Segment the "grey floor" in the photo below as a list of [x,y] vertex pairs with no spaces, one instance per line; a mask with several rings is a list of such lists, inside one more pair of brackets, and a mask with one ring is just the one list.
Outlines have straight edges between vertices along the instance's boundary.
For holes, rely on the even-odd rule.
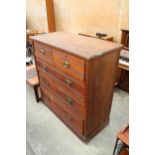
[[27,118],[26,122],[27,130],[27,139],[26,143],[27,143],[26,149],[27,151],[27,155],[112,155],[114,144],[116,139],[115,135],[124,125],[124,124],[128,123],[129,113],[129,94],[119,89],[115,89],[110,118],[110,122],[108,126],[103,130],[87,144],[83,143],[52,113],[42,102],[36,103],[34,95],[33,90],[29,85],[26,86],[27,96]]

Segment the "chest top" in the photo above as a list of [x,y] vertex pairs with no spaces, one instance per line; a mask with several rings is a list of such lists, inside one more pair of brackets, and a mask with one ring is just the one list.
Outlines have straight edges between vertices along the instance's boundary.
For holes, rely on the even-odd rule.
[[96,57],[103,55],[108,52],[115,51],[113,50],[118,50],[122,48],[122,45],[117,43],[109,42],[110,41],[101,40],[94,38],[92,38],[75,34],[72,34],[64,32],[53,32],[55,33],[51,33],[35,36],[31,37],[32,40],[41,42],[46,44],[60,49],[72,54],[88,60],[93,58]]

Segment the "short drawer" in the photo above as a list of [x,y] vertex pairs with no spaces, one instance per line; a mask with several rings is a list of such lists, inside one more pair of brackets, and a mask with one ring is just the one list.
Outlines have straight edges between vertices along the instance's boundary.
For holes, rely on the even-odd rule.
[[42,99],[52,111],[54,111],[60,118],[61,119],[71,128],[75,131],[81,134],[83,133],[83,120],[74,115],[68,110],[61,106],[60,107],[61,103],[59,102],[61,102],[57,97],[50,93],[45,89],[42,87],[41,86]]
[[62,99],[62,106],[66,106],[64,107],[69,108],[73,111],[82,116],[84,116],[84,105],[80,103],[77,99],[73,98],[73,96],[66,92],[58,85],[57,85],[47,78],[47,77],[40,75],[40,85],[44,87],[57,96],[61,101]]
[[48,74],[50,74],[48,75],[54,78],[52,79],[56,79],[59,80],[60,83],[67,89],[71,91],[75,94],[80,97],[85,95],[85,85],[84,81],[81,81],[73,80],[73,78],[72,78],[67,75],[62,73],[53,67],[42,61],[38,59],[36,60],[37,64],[39,70],[42,70]]
[[69,75],[70,76],[79,80],[84,80],[84,66],[85,68],[84,64],[85,64],[83,59],[81,59],[77,57],[66,53],[62,51],[56,50],[58,49],[53,49],[53,58],[54,66],[61,71]]
[[36,57],[41,59],[51,64],[53,63],[52,53],[53,49],[53,48],[49,46],[42,43],[36,42],[34,42],[35,55]]

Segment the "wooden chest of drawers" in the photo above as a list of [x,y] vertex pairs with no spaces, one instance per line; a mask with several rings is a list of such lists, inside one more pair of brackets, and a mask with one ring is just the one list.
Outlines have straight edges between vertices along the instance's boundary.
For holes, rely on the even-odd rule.
[[112,101],[114,85],[115,85],[116,73],[119,56],[122,45],[114,43],[78,35],[61,32],[56,32],[54,33],[46,34],[38,36],[30,37],[33,41],[33,45],[35,56],[35,60],[40,83],[41,92],[42,100],[63,122],[81,139],[85,142],[89,140],[94,136],[103,128],[107,125],[109,121],[109,117]]

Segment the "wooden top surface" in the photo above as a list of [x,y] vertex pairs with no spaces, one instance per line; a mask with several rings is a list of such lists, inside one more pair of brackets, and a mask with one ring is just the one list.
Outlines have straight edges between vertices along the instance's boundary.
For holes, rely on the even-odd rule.
[[122,48],[123,46],[120,44],[115,43],[107,41],[89,37],[85,36],[78,35],[76,34],[72,34],[64,32],[53,32],[55,33],[50,33],[31,37],[32,40],[41,42],[55,47],[60,49],[78,56],[83,58],[85,59],[89,59],[105,54],[105,53],[113,51],[114,49],[117,50]]
[[125,143],[125,144],[129,146],[129,126],[126,127],[126,128],[121,131],[117,134],[117,138],[118,138]]

